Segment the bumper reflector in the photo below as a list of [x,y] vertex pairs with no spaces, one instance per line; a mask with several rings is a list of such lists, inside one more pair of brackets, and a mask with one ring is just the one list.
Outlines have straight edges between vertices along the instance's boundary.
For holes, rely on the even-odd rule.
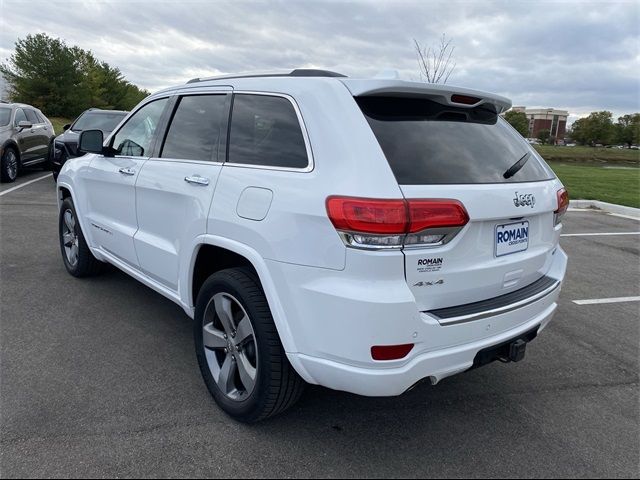
[[396,360],[401,359],[407,356],[413,348],[415,344],[405,344],[401,345],[379,346],[373,346],[371,349],[371,355],[374,360],[383,361]]

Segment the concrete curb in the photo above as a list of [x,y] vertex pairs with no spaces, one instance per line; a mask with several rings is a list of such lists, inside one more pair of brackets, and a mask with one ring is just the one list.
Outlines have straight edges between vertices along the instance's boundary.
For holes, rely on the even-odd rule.
[[570,200],[569,208],[574,209],[595,209],[614,214],[640,219],[640,209],[626,206],[620,205],[594,200]]

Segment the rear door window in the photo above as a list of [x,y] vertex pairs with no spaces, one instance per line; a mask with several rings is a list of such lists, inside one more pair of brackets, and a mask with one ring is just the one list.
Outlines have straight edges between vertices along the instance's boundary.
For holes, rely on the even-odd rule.
[[223,131],[225,118],[227,94],[210,95],[186,96],[180,99],[167,133],[161,156],[167,158],[213,161],[223,161],[223,151],[219,154],[220,138],[226,139]]
[[309,163],[305,142],[298,117],[292,103],[286,98],[278,96],[243,94],[236,94],[234,98],[230,129],[229,154],[229,163],[275,167],[302,169],[307,167]]
[[[427,99],[392,97],[366,96],[356,98],[384,153],[399,184],[404,185],[443,184],[471,184],[543,181],[553,178],[553,174],[536,156],[523,138],[489,106],[482,106],[469,109],[447,106]],[[516,173],[508,174],[509,169],[521,159],[520,169]]]

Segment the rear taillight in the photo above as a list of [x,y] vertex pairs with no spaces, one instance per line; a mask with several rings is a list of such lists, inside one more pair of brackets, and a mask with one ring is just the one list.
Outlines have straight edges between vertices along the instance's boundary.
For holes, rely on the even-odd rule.
[[569,206],[569,196],[568,191],[564,188],[557,191],[557,208],[554,214],[555,225],[559,224],[563,215],[564,215],[567,210]]
[[404,246],[430,246],[439,245],[452,238],[470,220],[464,206],[458,200],[440,199],[397,200],[393,199],[386,200],[333,196],[328,198],[326,204],[328,216],[347,245],[360,248],[398,248]]

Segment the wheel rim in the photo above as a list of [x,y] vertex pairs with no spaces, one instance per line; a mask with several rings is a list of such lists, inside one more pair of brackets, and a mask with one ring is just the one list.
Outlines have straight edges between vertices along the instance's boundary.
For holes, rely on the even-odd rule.
[[76,265],[78,261],[78,236],[75,228],[76,224],[73,212],[68,208],[64,213],[63,218],[62,239],[66,257],[68,262],[72,267]]
[[241,401],[247,398],[254,390],[257,377],[257,364],[258,356],[254,330],[249,317],[246,311],[237,299],[228,293],[217,293],[209,302],[205,310],[203,325],[203,341],[206,360],[211,373],[220,391],[232,400]]
[[11,180],[17,178],[18,163],[17,156],[13,150],[8,150],[6,155],[6,168],[7,174]]

